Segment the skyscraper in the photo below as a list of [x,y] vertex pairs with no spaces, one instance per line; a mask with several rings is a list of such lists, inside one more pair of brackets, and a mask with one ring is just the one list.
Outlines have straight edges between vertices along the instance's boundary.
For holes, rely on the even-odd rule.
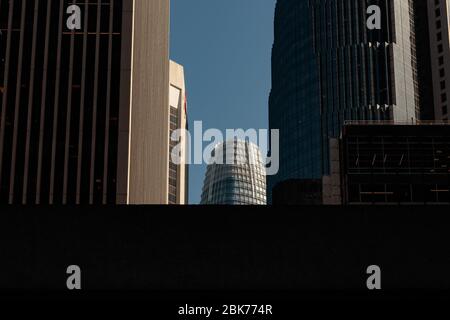
[[[170,123],[168,136],[169,138],[169,155],[168,170],[169,174],[168,183],[168,204],[188,204],[188,166],[186,163],[188,148],[188,143],[186,135],[187,125],[187,105],[185,84],[184,69],[182,66],[170,60],[170,70],[169,123]],[[176,154],[177,146],[179,151],[176,155],[179,159],[181,163],[172,160],[172,153]],[[181,130],[179,136],[173,134],[177,130]]]
[[417,42],[421,44],[417,46],[418,54],[418,62],[421,96],[422,113],[424,119],[448,120],[449,116],[450,88],[450,35],[449,31],[450,25],[450,4],[448,0],[415,0],[415,12],[417,25],[416,36]]
[[[201,198],[201,204],[232,205],[262,205],[266,204],[266,178],[264,164],[258,147],[252,143],[235,139],[218,144],[212,152],[212,157],[221,163],[213,163],[208,165]],[[234,161],[230,161],[233,156]]]
[[277,175],[268,177],[268,197],[270,203],[272,190],[280,182],[295,179],[315,180],[330,175],[330,138],[338,138],[344,121],[352,119],[412,121],[418,117],[419,109],[415,55],[413,6],[411,0],[399,1],[373,1],[381,10],[381,28],[370,30],[367,25],[369,3],[364,0],[278,0],[275,15],[275,39],[272,56],[272,89],[269,100],[269,125],[271,129],[280,129],[280,169]]
[[[0,203],[130,203],[134,204],[153,203],[168,203],[169,155],[169,0],[106,0],[102,1],[50,0],[0,0],[1,57],[0,82]],[[70,30],[66,21],[74,12],[68,9],[72,5],[78,5],[81,10],[81,29]]]

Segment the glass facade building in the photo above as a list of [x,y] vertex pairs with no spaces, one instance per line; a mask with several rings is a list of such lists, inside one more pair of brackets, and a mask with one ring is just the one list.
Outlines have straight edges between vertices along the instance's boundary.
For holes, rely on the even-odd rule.
[[232,140],[217,145],[212,153],[212,159],[216,161],[208,165],[201,198],[201,204],[232,205],[266,205],[266,180],[265,169],[259,148],[251,142],[236,140]]
[[[272,189],[280,182],[292,179],[320,179],[330,173],[329,149],[329,139],[339,137],[344,120],[389,120],[414,121],[419,113],[414,28],[414,15],[412,1],[374,0],[278,0],[275,15],[275,38],[272,55],[272,89],[269,100],[269,128],[280,130],[280,169],[277,175],[268,177],[268,199],[270,203]],[[376,4],[381,10],[381,29],[370,30],[367,26],[367,20],[371,15],[367,13],[369,6]]]

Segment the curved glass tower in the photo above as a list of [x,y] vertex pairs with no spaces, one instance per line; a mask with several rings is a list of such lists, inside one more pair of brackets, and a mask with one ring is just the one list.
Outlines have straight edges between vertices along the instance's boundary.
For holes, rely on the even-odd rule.
[[370,2],[378,5],[381,10],[381,29],[370,30],[367,26],[369,3],[365,0],[278,0],[275,15],[275,39],[272,56],[272,89],[269,101],[269,128],[280,130],[280,169],[277,175],[268,177],[268,199],[270,203],[272,190],[279,182],[294,179],[320,179],[330,173],[330,139],[339,137],[343,123],[347,120],[381,120],[414,121],[419,110],[416,75],[413,12],[411,0],[382,0]]
[[217,145],[212,153],[212,157],[217,161],[208,165],[201,198],[201,204],[216,205],[266,205],[266,180],[265,169],[261,155],[258,147],[252,143],[246,141],[236,140],[232,140]]

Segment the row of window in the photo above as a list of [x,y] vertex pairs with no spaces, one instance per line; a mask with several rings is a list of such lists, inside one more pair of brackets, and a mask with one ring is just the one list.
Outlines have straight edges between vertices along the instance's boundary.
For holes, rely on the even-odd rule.
[[[177,195],[178,191],[177,184],[178,178],[179,166],[175,164],[170,161],[169,164],[169,193],[168,198],[169,204],[177,204]],[[170,105],[170,122],[169,145],[169,155],[171,155],[174,147],[176,146],[177,142],[170,139],[173,132],[179,128],[179,124],[178,109]]]
[[437,44],[438,55],[439,75],[441,79],[440,82],[440,91],[441,89],[440,99],[442,104],[441,106],[442,114],[444,118],[448,116],[448,110],[447,101],[448,99],[446,89],[445,73],[444,56],[443,34],[442,31],[442,15],[440,5],[441,0],[435,0],[435,6],[438,6],[435,10],[436,24],[436,31],[437,29],[436,37],[438,45]]

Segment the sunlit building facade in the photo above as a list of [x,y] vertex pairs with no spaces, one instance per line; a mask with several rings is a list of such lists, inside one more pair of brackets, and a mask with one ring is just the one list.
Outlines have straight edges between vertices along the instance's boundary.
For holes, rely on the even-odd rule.
[[184,68],[180,65],[173,61],[170,61],[170,76],[168,122],[169,120],[168,144],[169,142],[168,173],[168,199],[167,197],[168,204],[188,204],[188,166],[187,162],[188,144],[186,134],[188,118],[187,117],[187,105],[185,81]]

